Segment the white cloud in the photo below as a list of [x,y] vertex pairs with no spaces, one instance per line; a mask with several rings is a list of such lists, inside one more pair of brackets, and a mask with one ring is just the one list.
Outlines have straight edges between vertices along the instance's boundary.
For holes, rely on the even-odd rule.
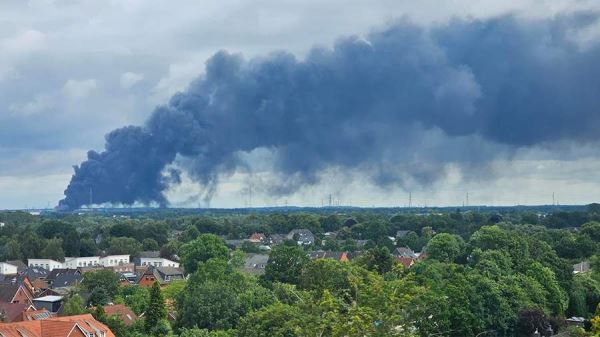
[[15,36],[8,38],[4,40],[0,43],[0,50],[7,52],[22,53],[34,51],[39,50],[44,47],[46,37],[45,34],[39,31],[31,29],[22,31]]
[[135,85],[144,79],[144,75],[139,73],[127,72],[121,76],[120,81],[121,88],[126,89],[128,89]]
[[40,94],[35,96],[32,100],[25,103],[14,103],[9,106],[9,110],[12,117],[25,117],[37,115],[41,113],[48,108],[52,108],[55,104],[53,97],[49,95],[44,94]]
[[177,92],[186,88],[192,80],[200,75],[204,70],[204,64],[203,60],[198,60],[195,62],[190,61],[182,63],[177,63],[169,65],[168,74],[160,79],[153,89],[153,101],[157,104],[162,103]]
[[77,80],[70,79],[63,85],[63,91],[68,98],[73,99],[82,99],[87,97],[91,92],[97,88],[97,83],[95,79]]

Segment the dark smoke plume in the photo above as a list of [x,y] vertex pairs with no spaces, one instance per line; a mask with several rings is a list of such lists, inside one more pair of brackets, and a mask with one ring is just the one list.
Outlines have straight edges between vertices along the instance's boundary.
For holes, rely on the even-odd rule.
[[[89,202],[118,204],[149,203],[168,204],[163,191],[179,181],[179,169],[184,168],[193,179],[206,187],[209,197],[217,183],[217,177],[245,167],[238,154],[264,148],[275,154],[274,173],[282,178],[274,192],[291,193],[301,185],[318,183],[318,173],[329,168],[364,169],[374,182],[383,185],[406,180],[427,183],[434,180],[448,163],[467,169],[483,165],[496,156],[496,151],[561,142],[594,143],[600,138],[600,44],[594,41],[578,42],[579,33],[598,20],[598,16],[588,14],[534,21],[522,21],[509,16],[482,21],[456,21],[427,30],[405,23],[400,23],[362,38],[352,37],[339,40],[332,49],[314,48],[303,61],[285,52],[245,61],[241,55],[218,51],[207,63],[205,74],[193,82],[186,91],[174,95],[167,105],[157,107],[143,127],[128,126],[106,135],[106,149],[100,153],[90,150],[87,160],[78,166],[60,204],[61,208],[76,208]],[[171,163],[179,163],[178,169],[171,168]]]

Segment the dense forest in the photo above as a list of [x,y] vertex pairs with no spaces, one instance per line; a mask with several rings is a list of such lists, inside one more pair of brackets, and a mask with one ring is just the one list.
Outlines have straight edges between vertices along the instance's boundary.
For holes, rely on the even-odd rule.
[[[79,214],[46,213],[39,216],[23,212],[0,212],[0,254],[3,261],[36,258],[62,259],[66,256],[88,256],[100,254],[130,254],[135,257],[144,250],[159,250],[162,257],[180,259],[188,276],[187,281],[173,283],[162,289],[120,285],[116,274],[99,271],[86,275],[81,290],[92,293],[89,304],[75,293],[65,303],[66,313],[73,314],[91,310],[98,319],[106,322],[118,336],[260,336],[528,336],[537,331],[568,332],[576,337],[600,333],[600,205],[594,204],[578,210],[560,210],[510,209],[497,211],[469,209],[400,211],[392,210],[330,209],[312,212],[303,210],[292,211],[181,213],[169,210],[126,214],[102,212]],[[244,273],[241,268],[246,254],[258,249],[250,244],[234,250],[226,245],[225,239],[245,239],[254,233],[285,234],[294,229],[309,229],[318,239],[314,244],[300,246],[290,240],[272,248],[264,274],[259,276]],[[126,328],[123,323],[102,313],[101,304],[125,303],[144,318],[133,327]],[[426,256],[407,269],[391,253],[398,247],[407,247]],[[354,258],[349,261],[309,258],[309,252],[316,250],[354,252]],[[591,272],[573,274],[573,264],[590,261]],[[585,317],[584,327],[567,326],[564,318]],[[167,321],[167,312],[174,312],[173,320]],[[405,234],[396,238],[398,230]]]

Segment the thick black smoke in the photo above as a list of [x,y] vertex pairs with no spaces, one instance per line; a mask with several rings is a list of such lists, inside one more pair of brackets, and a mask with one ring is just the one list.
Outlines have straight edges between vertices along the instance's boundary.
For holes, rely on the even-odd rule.
[[278,187],[281,193],[291,193],[299,186],[318,182],[318,173],[329,168],[364,169],[376,183],[385,184],[405,179],[421,182],[432,181],[448,162],[466,168],[479,166],[495,157],[495,148],[512,149],[556,142],[596,142],[600,136],[600,43],[579,39],[591,23],[597,22],[598,15],[586,15],[535,21],[521,21],[510,16],[483,21],[457,21],[427,31],[403,22],[364,38],[352,37],[339,40],[332,49],[314,48],[304,60],[284,52],[246,61],[241,55],[218,52],[207,62],[205,74],[191,84],[186,91],[175,95],[166,106],[158,106],[143,127],[127,127],[110,132],[106,138],[106,149],[100,153],[89,151],[87,160],[77,167],[60,206],[73,209],[88,203],[131,204],[135,202],[167,204],[164,190],[179,181],[179,171],[167,167],[176,161],[210,192],[214,189],[218,176],[244,166],[238,154],[262,148],[275,154],[274,173],[283,178]]

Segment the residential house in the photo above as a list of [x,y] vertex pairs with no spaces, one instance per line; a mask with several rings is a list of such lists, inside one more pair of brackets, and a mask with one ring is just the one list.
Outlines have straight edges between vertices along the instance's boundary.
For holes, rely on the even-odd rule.
[[28,267],[41,267],[51,271],[54,269],[75,269],[81,267],[90,267],[94,266],[113,267],[130,263],[130,255],[111,255],[107,256],[75,257],[66,257],[64,262],[57,261],[49,259],[28,259]]
[[589,261],[584,261],[573,265],[573,273],[575,274],[588,272],[591,270],[590,263]]
[[47,309],[44,308],[37,310],[27,310],[23,312],[22,313],[22,321],[44,320],[57,316],[55,315],[57,314],[49,312]]
[[248,241],[255,244],[258,244],[266,242],[266,238],[265,234],[261,233],[253,233],[250,237]]
[[398,258],[401,257],[411,257],[409,258],[417,259],[418,257],[418,255],[411,249],[407,247],[399,247],[394,250],[393,255]]
[[161,286],[164,286],[173,281],[182,280],[186,279],[183,273],[179,268],[167,267],[157,267],[151,266],[139,277],[138,284],[142,287],[149,287],[153,285],[155,281],[158,281]]
[[44,289],[48,289],[49,287],[48,283],[46,280],[46,278],[49,273],[49,271],[41,267],[27,267],[24,271],[19,274],[25,276],[29,279],[34,290],[33,293],[38,292]]
[[271,234],[269,238],[269,243],[273,245],[279,245],[283,243],[286,239],[286,235],[284,234]]
[[20,260],[7,260],[6,263],[16,266],[17,266],[17,273],[20,273],[24,271],[27,267],[27,265]]
[[10,264],[6,262],[0,262],[0,275],[16,275],[18,271],[18,267],[15,265]]
[[349,257],[347,252],[341,252],[321,251],[314,251],[309,254],[310,259],[332,259],[343,262],[347,262],[349,261]]
[[42,320],[37,320],[9,323],[0,323],[0,336],[7,337],[101,337],[115,337],[114,333],[105,325],[97,320],[90,314],[84,314],[75,316],[53,317]]
[[51,259],[28,259],[28,266],[31,267],[40,267],[45,269],[51,271],[54,269],[60,268],[64,268],[64,266],[62,262],[53,260]]
[[13,303],[32,304],[33,295],[29,289],[23,284],[13,283],[7,284],[0,284],[0,303]]
[[50,272],[46,278],[50,288],[67,287],[73,287],[77,285],[82,281],[83,277],[81,271],[77,269],[55,269]]
[[103,307],[104,310],[107,316],[117,316],[123,321],[125,325],[130,326],[134,324],[138,320],[138,316],[128,307],[122,304],[116,304],[112,305],[107,305]]
[[399,239],[400,239],[404,237],[409,233],[413,231],[407,230],[398,230],[396,233],[396,237],[394,238]]
[[135,265],[138,266],[145,266],[166,267],[179,268],[180,264],[177,262],[164,258],[160,257],[160,252],[156,251],[146,251],[140,253],[140,257],[134,259]]
[[15,285],[19,285],[23,286],[27,293],[29,297],[33,297],[37,290],[34,287],[32,283],[26,275],[3,275],[0,278],[0,284]]
[[57,313],[62,306],[63,302],[63,296],[49,295],[33,299],[33,305],[39,309],[44,308],[49,311],[53,313]]
[[35,310],[34,306],[28,303],[8,303],[4,302],[0,304],[0,313],[1,321],[6,323],[22,321],[23,319],[23,313],[28,310]]
[[315,237],[313,233],[309,230],[307,229],[295,229],[291,231],[290,232],[286,237],[288,240],[292,240],[296,241],[298,245],[310,245],[315,243]]
[[398,256],[400,257],[396,257],[397,261],[401,264],[406,268],[410,268],[415,263],[415,259],[410,257],[404,256]]
[[259,275],[264,274],[266,266],[269,260],[269,256],[264,254],[247,254],[243,268],[243,272],[244,271],[251,274]]

